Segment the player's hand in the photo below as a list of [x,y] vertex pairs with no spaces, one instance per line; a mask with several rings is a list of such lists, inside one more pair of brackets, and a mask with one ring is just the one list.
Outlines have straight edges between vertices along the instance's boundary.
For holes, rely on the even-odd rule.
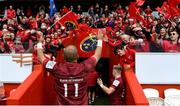
[[98,32],[97,39],[103,40],[101,39],[103,39],[103,35],[101,30],[98,30]]
[[103,39],[105,42],[108,42],[108,38],[106,34]]
[[99,78],[97,80],[98,85],[99,85],[103,84],[102,80]]

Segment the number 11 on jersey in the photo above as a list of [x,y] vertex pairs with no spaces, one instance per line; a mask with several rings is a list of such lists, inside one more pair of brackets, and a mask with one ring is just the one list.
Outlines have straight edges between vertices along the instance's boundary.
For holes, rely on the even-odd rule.
[[[68,85],[66,84],[64,84],[64,96],[67,97],[68,97]],[[73,96],[78,97],[78,84],[76,83],[74,84],[75,90],[75,95]]]

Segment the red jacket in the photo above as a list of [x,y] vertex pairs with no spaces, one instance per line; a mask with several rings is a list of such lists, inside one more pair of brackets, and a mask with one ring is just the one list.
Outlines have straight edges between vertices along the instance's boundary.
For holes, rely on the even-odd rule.
[[12,19],[12,18],[16,17],[16,13],[14,9],[8,9],[7,12],[7,17],[8,19]]
[[151,9],[145,9],[145,13],[148,15],[151,15],[152,11]]
[[25,34],[25,30],[18,30],[16,34],[16,37],[21,37],[22,39]]
[[150,52],[150,46],[149,41],[144,41],[144,43],[145,44],[141,45],[140,51],[138,52]]
[[38,29],[38,25],[36,20],[31,20],[29,21],[30,29]]
[[2,31],[0,29],[0,39],[2,36]]
[[162,45],[163,48],[165,52],[179,52],[180,50],[180,45],[172,44],[168,41],[167,40],[163,40]]
[[125,66],[123,65],[128,64],[132,67],[130,68],[133,68],[135,67],[135,50],[131,49],[128,49],[128,47],[125,51],[125,55],[121,56],[120,55],[120,59],[119,62],[121,66]]

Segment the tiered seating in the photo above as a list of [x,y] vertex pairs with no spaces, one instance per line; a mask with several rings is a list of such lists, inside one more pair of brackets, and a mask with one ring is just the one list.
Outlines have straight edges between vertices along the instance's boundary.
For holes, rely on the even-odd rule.
[[147,89],[143,89],[144,95],[145,93],[146,98],[153,97],[159,97],[159,93],[158,90],[151,88],[145,88]]
[[164,90],[165,100],[164,101],[166,106],[180,106],[180,90],[179,89],[172,88]]
[[148,100],[150,106],[164,106],[164,100],[163,99],[159,97],[159,93],[158,90],[151,88],[145,88],[147,89],[143,89],[143,91],[145,95]]

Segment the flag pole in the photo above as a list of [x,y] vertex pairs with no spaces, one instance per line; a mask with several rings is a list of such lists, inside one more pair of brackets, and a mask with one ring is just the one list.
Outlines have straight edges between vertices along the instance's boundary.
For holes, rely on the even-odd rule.
[[[50,30],[58,21],[59,23],[59,19],[60,20],[71,12],[73,11],[70,11],[68,12],[64,15],[61,17],[56,21],[49,27],[48,28],[47,30]],[[59,24],[62,26],[62,24],[60,22]]]

